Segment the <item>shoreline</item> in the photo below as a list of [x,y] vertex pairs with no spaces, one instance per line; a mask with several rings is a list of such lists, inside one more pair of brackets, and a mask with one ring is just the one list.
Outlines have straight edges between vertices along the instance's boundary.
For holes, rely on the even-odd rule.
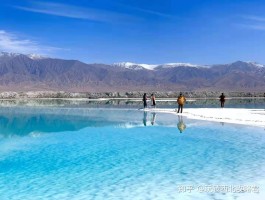
[[[78,97],[16,97],[12,98],[0,98],[0,100],[47,100],[51,99],[52,100],[56,99],[65,100],[78,100],[95,101],[99,101],[118,100],[129,100],[142,101],[142,98],[135,97],[133,98],[114,98],[116,97],[110,98],[96,98]],[[197,97],[199,98],[193,97],[186,97],[187,102],[188,101],[205,100],[218,100],[219,102],[219,98],[218,97],[212,98],[214,97]],[[227,97],[226,100],[237,99],[264,99],[265,101],[265,97]],[[175,98],[156,98],[156,101],[177,101],[177,97],[173,97]],[[150,101],[150,99],[147,100]]]
[[181,115],[180,113],[176,113],[176,109],[143,109],[143,111],[152,112],[168,113],[173,114],[177,116],[182,116],[186,117],[190,119],[203,120],[208,121],[219,122],[236,124],[247,125],[256,126],[265,128],[265,109],[254,109],[234,108],[184,108],[183,112]]
[[[178,115],[175,110],[177,106],[177,102],[176,98],[156,98],[156,102],[161,102],[161,106],[163,103],[162,102],[173,102],[169,105],[175,105],[175,108],[150,108],[144,109],[144,111],[153,112],[169,113],[171,114],[184,116],[191,119],[211,121],[229,123],[248,125],[263,127],[265,128],[265,107],[262,106],[258,108],[203,108],[199,107],[195,108],[184,108],[183,113]],[[38,98],[16,98],[0,99],[3,105],[0,105],[0,107],[10,107],[17,106],[26,104],[28,106],[42,106],[55,106],[48,102],[54,100],[58,100],[67,101],[66,106],[71,104],[75,104],[79,102],[83,104],[82,102],[91,102],[96,105],[104,104],[109,101],[125,101],[137,102],[135,106],[140,105],[142,101],[142,98],[117,98],[113,97],[107,98],[97,98],[93,99],[89,98],[66,98],[62,97],[58,98],[48,98],[46,97]],[[226,100],[255,100],[261,101],[261,105],[265,105],[265,98],[263,97],[230,97]],[[212,100],[215,104],[219,102],[219,98],[187,98],[187,102],[194,104],[193,102],[204,100]],[[127,102],[117,105],[127,105]],[[40,105],[38,102],[43,100]],[[132,109],[136,109],[133,106]],[[62,104],[63,106],[66,104]]]
[[[116,92],[78,92],[56,91],[15,91],[0,91],[0,99],[17,99],[21,98],[26,99],[38,98],[36,99],[42,98],[71,99],[77,98],[84,99],[106,99],[104,98],[111,99],[142,99],[144,91],[138,91]],[[265,98],[265,93],[260,91],[252,92],[234,91],[236,92],[230,91],[157,91],[149,92],[151,91],[146,91],[148,98],[152,93],[155,94],[156,99],[165,98],[173,99],[178,97],[180,92],[182,92],[184,96],[188,99],[218,99],[222,92],[224,93],[227,99],[230,98]]]

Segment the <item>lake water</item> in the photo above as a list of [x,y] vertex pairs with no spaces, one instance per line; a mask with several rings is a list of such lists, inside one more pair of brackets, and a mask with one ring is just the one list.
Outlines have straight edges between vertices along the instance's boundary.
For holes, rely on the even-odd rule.
[[[248,126],[192,120],[168,114],[144,112],[136,109],[118,108],[114,106],[99,108],[72,103],[51,105],[47,102],[37,106],[29,102],[22,104],[4,104],[0,109],[0,196],[1,200],[71,199],[97,199],[101,200],[136,199],[204,199],[264,199],[265,175],[265,130],[261,128]],[[206,186],[216,187],[220,186],[235,187],[241,186],[248,187],[248,191],[241,193],[227,189],[227,192],[209,191]]]

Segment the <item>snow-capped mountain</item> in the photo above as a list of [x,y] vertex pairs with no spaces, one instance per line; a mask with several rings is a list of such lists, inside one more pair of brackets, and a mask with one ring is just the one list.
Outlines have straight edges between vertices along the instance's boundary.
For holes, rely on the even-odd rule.
[[145,69],[149,70],[153,70],[159,65],[145,64],[140,64],[129,62],[121,62],[119,63],[114,63],[113,66],[116,66],[128,69],[139,70]]
[[200,65],[196,65],[189,63],[168,63],[161,65],[166,68],[169,67],[167,68],[174,67],[184,66],[187,67],[197,67]]
[[184,67],[205,67],[203,66],[197,65],[189,63],[174,63],[156,64],[141,64],[129,62],[122,62],[120,63],[114,63],[113,66],[117,66],[122,67],[128,69],[137,70],[141,70],[145,69],[150,70],[154,70],[167,68]]
[[246,63],[253,65],[257,67],[265,67],[265,65],[255,62],[251,61],[247,61]]
[[0,52],[0,57],[15,57],[20,55],[22,54],[16,53],[2,52]]
[[0,52],[0,57],[4,58],[2,57],[9,58],[13,58],[19,56],[25,56],[33,60],[38,60],[48,58],[38,54],[26,54],[16,53],[4,52]]
[[30,59],[34,60],[38,60],[48,58],[43,56],[42,55],[36,54],[29,54],[27,55]]
[[[119,63],[114,63],[113,66],[116,66],[128,69],[135,70],[154,70],[165,69],[181,67],[201,68],[210,68],[217,65],[200,65],[188,63],[184,63],[180,62],[178,63],[174,63],[156,64],[141,64],[130,62],[121,62]],[[265,67],[265,65],[250,61],[246,62],[238,61],[242,63],[240,65],[244,64],[247,65],[257,67]],[[229,64],[224,64],[228,66],[229,66],[236,63],[231,63]]]
[[164,63],[166,64],[162,64],[157,67],[157,68],[161,68],[159,69],[164,68],[168,68],[183,67],[202,67],[202,66],[189,63]]

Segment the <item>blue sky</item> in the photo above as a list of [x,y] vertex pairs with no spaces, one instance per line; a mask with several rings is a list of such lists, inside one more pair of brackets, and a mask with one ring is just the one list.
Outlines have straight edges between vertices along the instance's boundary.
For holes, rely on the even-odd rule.
[[228,63],[239,60],[265,63],[265,11],[265,0],[78,0],[51,0],[47,1],[41,0],[1,0],[0,5],[0,51],[43,54],[48,56],[69,59],[77,59],[89,63],[110,63],[126,61],[142,63],[158,64],[172,62],[187,62],[198,64]]

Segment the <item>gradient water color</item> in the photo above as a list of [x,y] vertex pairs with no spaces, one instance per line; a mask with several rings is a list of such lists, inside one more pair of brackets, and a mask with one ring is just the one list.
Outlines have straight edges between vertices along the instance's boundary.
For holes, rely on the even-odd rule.
[[[265,131],[261,128],[191,120],[167,114],[155,113],[148,113],[136,110],[120,109],[112,109],[48,107],[1,107],[0,112],[0,200],[71,199],[103,199],[185,199],[249,199],[249,194],[252,199],[262,199],[265,176]],[[197,187],[203,185],[253,185],[259,187],[259,193],[201,193],[195,190],[188,192],[180,192],[178,187],[184,185]]]

